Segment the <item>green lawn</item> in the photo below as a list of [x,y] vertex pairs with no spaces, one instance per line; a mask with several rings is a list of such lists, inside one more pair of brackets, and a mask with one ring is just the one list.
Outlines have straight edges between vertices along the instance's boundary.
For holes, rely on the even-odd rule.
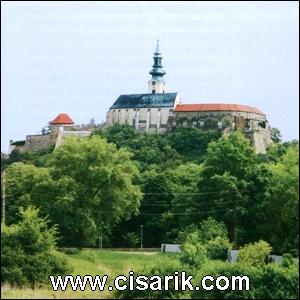
[[[112,279],[116,276],[122,274],[128,276],[128,272],[140,269],[145,265],[158,265],[162,262],[168,260],[177,260],[177,254],[169,254],[157,252],[122,252],[91,250],[82,250],[78,253],[73,255],[67,255],[69,261],[73,268],[72,275],[93,275],[108,275],[109,279],[108,283],[112,283]],[[1,298],[10,299],[8,298],[45,299],[59,299],[86,298],[101,299],[114,298],[114,293],[106,290],[102,292],[98,291],[94,292],[90,290],[73,292],[69,286],[65,292],[61,291],[54,292],[49,285],[38,289],[22,288],[11,288],[8,286],[2,286],[1,293]],[[110,284],[106,284],[107,287]]]

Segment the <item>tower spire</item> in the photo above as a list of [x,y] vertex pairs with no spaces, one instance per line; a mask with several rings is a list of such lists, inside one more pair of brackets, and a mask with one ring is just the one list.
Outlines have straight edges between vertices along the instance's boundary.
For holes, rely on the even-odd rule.
[[154,59],[154,63],[152,67],[152,69],[149,73],[153,76],[149,82],[149,92],[154,93],[164,93],[165,91],[165,83],[163,79],[163,77],[166,73],[163,69],[162,62],[161,64],[162,58],[162,56],[159,47],[159,39],[157,39],[157,43],[153,58]]
[[157,43],[156,52],[154,53],[160,53],[159,46],[159,40],[157,37]]

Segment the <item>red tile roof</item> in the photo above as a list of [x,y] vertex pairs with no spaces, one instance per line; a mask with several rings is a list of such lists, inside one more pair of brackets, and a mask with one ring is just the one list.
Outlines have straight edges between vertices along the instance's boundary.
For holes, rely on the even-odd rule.
[[175,109],[175,112],[198,112],[219,111],[230,111],[243,112],[254,113],[262,115],[266,115],[263,112],[258,109],[257,108],[246,105],[234,104],[213,103],[209,103],[207,104],[178,104]]
[[65,113],[62,113],[60,114],[53,120],[48,123],[52,124],[74,124],[73,120]]

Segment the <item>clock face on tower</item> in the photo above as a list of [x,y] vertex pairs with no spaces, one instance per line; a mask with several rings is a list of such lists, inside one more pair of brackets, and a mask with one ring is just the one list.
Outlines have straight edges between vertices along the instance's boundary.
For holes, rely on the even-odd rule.
[[156,82],[154,81],[152,81],[152,85],[155,86]]

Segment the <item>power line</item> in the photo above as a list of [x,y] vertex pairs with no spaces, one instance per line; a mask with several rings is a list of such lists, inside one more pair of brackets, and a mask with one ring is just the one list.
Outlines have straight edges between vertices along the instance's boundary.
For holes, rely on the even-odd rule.
[[195,212],[178,213],[169,212],[159,213],[142,213],[139,215],[144,216],[161,216],[166,214],[167,213],[171,214],[172,215],[194,215],[210,213],[223,211],[224,213],[225,209],[214,209],[212,210],[203,211]]
[[211,192],[205,192],[183,193],[142,193],[145,195],[160,195],[164,196],[181,195],[205,195],[216,194],[220,194],[228,192],[248,192],[248,190],[241,190],[237,189],[235,190],[226,190]]
[[[204,201],[200,203],[195,202],[191,203],[168,203],[170,204],[164,203],[159,204],[157,203],[149,204],[145,204],[141,203],[141,206],[184,206],[188,205],[199,206],[211,203],[215,205],[217,205],[233,203],[233,200],[227,201],[223,201],[219,199],[214,199],[216,200],[208,201]],[[245,199],[237,201],[238,202],[245,202]],[[218,201],[219,200],[221,201]]]
[[[170,194],[162,193],[143,193],[143,195],[148,195],[167,196],[181,196],[179,195],[186,196],[202,195],[219,194],[224,194],[230,192],[232,192],[232,190],[227,190],[229,191],[222,191],[202,193],[201,192],[197,193],[168,193]],[[56,192],[56,191],[51,192],[49,191],[39,191],[41,192],[35,191],[31,191],[26,194],[43,195],[58,195],[62,192],[60,191]],[[66,194],[75,193],[77,192],[75,191],[67,191]],[[242,190],[241,190],[237,190],[233,192],[247,192]],[[86,193],[88,192],[87,190]]]
[[[197,203],[194,199],[190,199],[186,198],[184,199],[180,199],[180,202],[178,203],[172,201],[168,203],[169,202],[161,201],[155,201],[155,203],[141,203],[140,206],[183,206],[191,204],[194,206],[197,205],[202,206],[200,205],[211,204],[221,204],[230,203],[231,201],[232,200],[226,201],[218,198],[207,200],[202,200],[198,202]],[[58,192],[30,192],[25,194],[34,195],[38,195],[42,196],[47,195],[47,196],[51,195],[57,197],[75,196],[76,198],[76,192],[69,192],[62,195]]]
[[[198,195],[207,195],[216,194],[220,194],[228,192],[232,192],[232,190],[221,190],[223,191],[206,192],[202,192],[184,193],[147,193],[143,193],[143,195],[147,195],[168,196],[172,196],[181,195],[185,196],[185,195],[189,196]],[[30,192],[33,194],[38,193],[49,194],[47,195],[55,194],[56,196],[57,192],[52,192],[46,191],[48,192]],[[238,190],[237,188],[236,192],[247,192],[247,190]],[[10,183],[9,186],[16,186],[16,184],[14,183]],[[72,191],[71,191],[69,192],[74,192]]]

